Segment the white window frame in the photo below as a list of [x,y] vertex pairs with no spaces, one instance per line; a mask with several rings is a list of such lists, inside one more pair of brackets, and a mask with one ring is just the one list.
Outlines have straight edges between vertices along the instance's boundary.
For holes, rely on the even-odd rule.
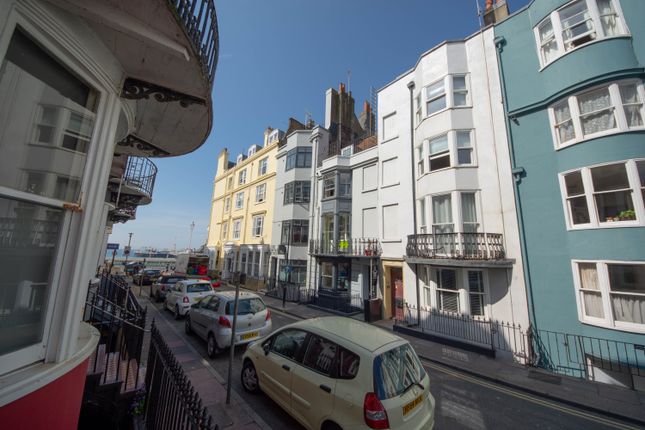
[[260,203],[265,201],[266,199],[266,183],[264,183],[256,186],[256,203]]
[[[597,5],[597,0],[581,0],[586,2],[588,12],[593,23],[593,27],[596,34],[595,39],[570,49],[566,50],[563,35],[563,29],[559,14],[561,10],[566,8],[579,0],[574,0],[557,9],[552,12],[534,27],[534,35],[538,58],[542,69],[566,55],[576,50],[584,47],[596,42],[612,38],[623,37],[630,37],[631,35],[624,19],[624,15],[618,0],[612,0],[612,5],[617,16],[619,30],[618,34],[611,36],[606,35],[602,25],[599,11]],[[542,44],[540,40],[539,28],[550,19],[552,25],[556,43],[556,54],[552,60],[547,62],[542,53]],[[583,37],[580,34],[578,38]]]
[[252,231],[254,237],[261,237],[263,234],[263,229],[264,215],[262,214],[260,215],[255,215],[253,216]]
[[246,173],[246,169],[242,169],[238,174],[238,185],[242,185],[246,183],[247,176]]
[[[423,140],[420,152],[418,146],[414,154],[417,167],[417,177],[421,177],[425,175],[446,170],[448,169],[477,167],[477,158],[475,138],[475,133],[473,129],[454,129],[428,138]],[[430,143],[434,140],[447,136],[448,145],[448,149],[450,165],[439,169],[430,170],[431,165],[430,160],[446,156],[444,152],[430,156]],[[471,162],[468,164],[458,164],[459,159],[458,157],[459,149],[466,149],[470,150]],[[470,132],[470,146],[459,148],[458,143],[457,134]],[[419,160],[420,154],[423,158]],[[418,173],[423,170],[422,174]]]
[[[594,260],[585,260],[575,259],[571,262],[579,322],[611,329],[615,329],[627,331],[635,333],[645,333],[645,324],[640,324],[615,320],[611,303],[611,295],[608,265],[614,264],[619,265],[645,265],[643,261]],[[586,316],[582,296],[583,290],[581,285],[578,266],[580,263],[595,264],[597,272],[599,287],[598,291],[602,298],[604,318]],[[632,293],[629,295],[641,295],[641,293]]]
[[[487,269],[450,267],[433,268],[430,266],[421,266],[420,271],[420,279],[422,282],[424,295],[423,300],[425,309],[432,309],[449,315],[466,315],[478,320],[486,320],[490,318],[491,312],[490,285],[488,273]],[[439,291],[445,291],[457,294],[459,311],[457,314],[453,312],[439,309]],[[442,289],[438,287],[437,280],[441,269],[455,271],[456,279],[456,290]],[[468,279],[468,272],[480,272],[482,276],[483,293],[471,293],[469,288]],[[483,315],[474,315],[470,313],[471,307],[470,295],[477,294],[482,297],[482,305]]]
[[230,211],[230,206],[231,198],[230,196],[226,196],[224,200],[224,212],[227,213]]
[[244,206],[244,191],[239,191],[241,192],[236,193],[235,198],[235,209],[242,209]]
[[[615,161],[574,169],[560,173],[559,178],[561,195],[567,230],[577,230],[607,228],[638,227],[645,227],[645,210],[637,166],[637,162],[645,163],[645,159],[628,159],[630,160]],[[631,192],[632,201],[636,218],[635,220],[610,221],[603,221],[599,220],[591,174],[591,170],[598,167],[606,166],[624,163]],[[581,172],[584,189],[584,193],[589,213],[589,223],[581,224],[573,224],[572,219],[572,214],[569,206],[565,180],[565,176],[578,171]],[[579,197],[583,194],[581,194],[572,197]]]
[[[423,88],[424,97],[423,95],[426,117],[429,117],[440,113],[450,109],[468,108],[472,107],[470,77],[468,73],[457,73],[446,75],[440,79],[436,80]],[[445,106],[446,107],[433,112],[430,112],[428,108],[428,104],[433,101],[440,99],[442,97],[446,97]],[[428,95],[428,90],[431,86],[443,81],[443,92],[430,98]],[[453,77],[464,77],[466,89],[462,90],[455,90],[453,82]],[[462,105],[456,105],[454,96],[455,92],[461,92],[466,94],[466,103]]]
[[258,176],[261,176],[266,174],[268,169],[268,157],[265,157],[259,161],[258,168]]
[[241,235],[241,228],[242,218],[233,220],[232,237],[233,240],[239,240]]
[[[549,107],[548,111],[554,148],[558,150],[589,140],[604,136],[634,131],[640,131],[645,130],[645,87],[642,80],[638,79],[625,79],[588,88],[563,100],[560,100]],[[578,101],[579,97],[592,92],[603,89],[608,87],[611,105],[610,109],[614,112],[615,127],[611,129],[584,135],[581,117]],[[629,127],[620,90],[620,86],[627,85],[636,84],[637,92],[640,98],[641,110],[641,116],[643,121],[643,125]],[[555,113],[555,107],[564,103],[568,103],[575,134],[574,138],[565,142],[560,142]]]
[[226,240],[228,236],[228,223],[227,221],[223,221],[221,225],[221,238],[222,240]]

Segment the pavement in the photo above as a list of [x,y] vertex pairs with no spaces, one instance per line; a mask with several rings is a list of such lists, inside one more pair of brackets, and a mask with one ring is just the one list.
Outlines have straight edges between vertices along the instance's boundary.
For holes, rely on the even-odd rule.
[[[448,367],[462,372],[518,390],[593,412],[631,422],[640,426],[645,426],[645,392],[629,389],[607,384],[589,381],[557,374],[512,362],[508,360],[490,358],[488,356],[404,334],[397,331],[396,334],[410,342],[421,359]],[[297,303],[287,302],[283,308],[282,300],[264,295],[264,301],[269,307],[296,317],[305,319],[331,315],[329,311]],[[371,324],[393,331],[393,320],[381,320]],[[363,321],[363,313],[351,317]]]

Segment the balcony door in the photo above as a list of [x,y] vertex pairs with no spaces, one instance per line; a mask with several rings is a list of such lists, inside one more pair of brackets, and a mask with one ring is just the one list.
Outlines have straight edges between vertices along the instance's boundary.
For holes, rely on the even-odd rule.
[[450,194],[446,194],[432,197],[432,203],[433,219],[432,230],[434,237],[434,249],[439,254],[450,254],[454,252],[454,232],[455,228],[453,220],[452,207],[452,200]]

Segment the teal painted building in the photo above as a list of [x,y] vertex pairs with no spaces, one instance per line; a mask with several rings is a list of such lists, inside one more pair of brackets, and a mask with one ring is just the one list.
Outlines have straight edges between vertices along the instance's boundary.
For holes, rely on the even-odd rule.
[[[640,346],[645,343],[645,120],[643,83],[645,60],[645,0],[536,0],[494,27],[507,117],[523,246],[531,322],[542,338],[537,342],[543,358],[553,370],[643,389],[645,373],[645,355]],[[595,338],[627,343],[608,343],[607,351]],[[576,335],[577,349],[563,333]],[[599,365],[600,358],[609,362],[609,366]]]

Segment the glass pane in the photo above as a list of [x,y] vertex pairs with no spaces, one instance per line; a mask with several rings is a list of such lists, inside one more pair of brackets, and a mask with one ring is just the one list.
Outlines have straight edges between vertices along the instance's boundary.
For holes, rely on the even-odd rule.
[[614,164],[590,169],[594,188],[596,192],[630,188],[629,185],[626,169],[624,164]]
[[451,197],[448,193],[447,195],[437,196],[432,197],[433,215],[433,219],[435,224],[452,223],[452,218]]
[[567,120],[571,119],[570,109],[567,101],[558,105],[553,107],[556,120],[557,124]]
[[459,131],[456,133],[457,147],[460,148],[467,148],[471,146],[470,141],[470,136],[471,132],[469,131]]
[[435,97],[443,93],[444,93],[444,81],[442,80],[440,81],[435,83],[431,85],[426,88],[426,93],[427,99],[430,99]]
[[612,294],[611,299],[612,309],[614,314],[614,318],[618,321],[640,324],[645,324],[645,296],[616,295]]
[[574,225],[581,224],[586,224],[590,222],[590,218],[587,203],[585,195],[580,197],[577,197],[568,199],[568,202],[572,217],[571,221]]
[[0,268],[3,278],[0,288],[0,355],[6,354],[42,341],[45,313],[50,290],[51,276],[63,218],[63,211],[43,206],[0,198]]
[[456,270],[442,269],[439,272],[439,288],[453,290],[457,291],[456,280]]
[[642,104],[640,105],[631,105],[625,106],[625,114],[627,121],[629,127],[634,127],[643,126],[642,109]]
[[608,88],[602,88],[578,96],[578,102],[581,114],[584,114],[608,108],[611,106],[611,102]]
[[431,140],[429,145],[429,149],[430,155],[437,154],[441,152],[448,151],[448,139],[447,134],[438,138]]
[[463,106],[467,105],[467,93],[465,92],[456,92],[453,94],[453,98],[454,106]]
[[584,194],[584,186],[580,170],[572,173],[565,175],[565,182],[567,194],[568,197]]
[[337,348],[338,348],[336,344],[325,339],[314,336],[310,341],[305,354],[303,362],[303,365],[323,374],[330,375],[332,371],[332,364],[336,356]]
[[600,318],[604,318],[604,313],[601,293],[592,292],[588,292],[584,291],[582,294],[585,315],[591,317]]
[[446,98],[447,97],[443,96],[427,103],[427,113],[428,115],[446,108]]
[[552,23],[550,19],[547,19],[540,25],[538,31],[539,31],[540,41],[544,42],[550,39],[554,36],[554,32]]
[[617,16],[613,8],[612,0],[597,0],[597,3],[601,19],[602,26],[606,36],[608,37],[616,35],[620,33],[618,26],[618,21]]
[[376,394],[379,399],[389,399],[403,394],[412,384],[419,383],[425,376],[425,372],[413,348],[408,344],[404,344],[377,356],[374,360],[374,367],[373,371]]
[[641,187],[645,187],[645,161],[637,161],[636,164],[640,180]]
[[483,280],[483,272],[479,271],[468,271],[468,277],[469,291],[472,293],[484,293]]
[[634,82],[634,84],[621,85],[620,87],[621,99],[624,104],[633,103],[640,103],[641,101],[639,95],[637,91],[637,86]]
[[645,265],[608,264],[608,268],[610,281],[610,288],[612,292],[621,292],[645,294]]
[[462,221],[472,223],[477,222],[476,206],[475,201],[475,193],[461,193],[462,213]]
[[463,165],[467,165],[472,164],[472,159],[471,155],[472,151],[471,149],[459,149],[458,152],[458,164]]
[[569,120],[569,121],[562,123],[557,126],[558,138],[560,143],[564,143],[576,138],[575,131],[573,121]]
[[564,30],[563,34],[565,39],[573,38],[592,29],[592,25],[585,1],[584,0],[580,0],[564,8],[559,11],[562,27]]
[[73,75],[21,32],[17,30],[13,35],[0,70],[0,100],[11,109],[0,110],[0,123],[4,127],[0,136],[0,152],[4,155],[0,161],[0,184],[21,191],[32,192],[28,177],[31,171],[45,172],[44,181],[37,193],[41,195],[56,198],[58,193],[56,183],[59,177],[68,178],[70,188],[62,193],[68,201],[77,201],[80,194],[80,186],[93,127],[98,94]]
[[465,90],[466,88],[466,80],[465,76],[453,76],[453,89],[456,90]]
[[624,221],[635,220],[635,214],[631,196],[631,191],[622,191],[618,192],[603,193],[595,195],[595,199],[600,222]]
[[446,156],[441,156],[430,160],[430,171],[432,171],[450,167],[450,158],[449,154],[444,155]]
[[599,285],[597,269],[596,263],[578,263],[578,269],[579,271],[581,288],[589,290],[600,290]]

